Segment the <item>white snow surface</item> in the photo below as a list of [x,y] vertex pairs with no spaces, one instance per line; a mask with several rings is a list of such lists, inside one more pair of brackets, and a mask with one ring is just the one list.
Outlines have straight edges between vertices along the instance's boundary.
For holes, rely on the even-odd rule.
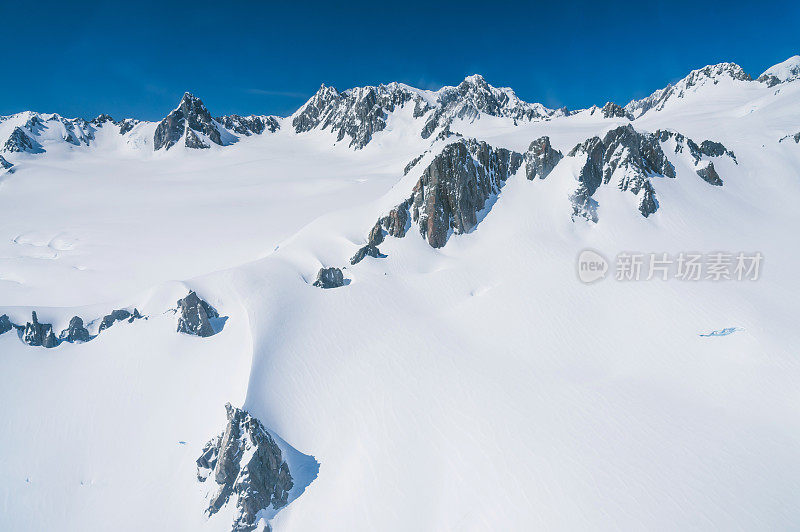
[[[33,311],[60,331],[74,314],[90,319],[120,308],[139,308],[149,319],[115,325],[90,342],[46,349],[25,346],[14,331],[0,335],[0,530],[231,530],[232,507],[207,518],[207,486],[196,481],[194,462],[204,444],[225,428],[225,401],[246,408],[277,436],[298,485],[289,504],[269,522],[274,530],[649,530],[792,529],[800,522],[800,378],[798,308],[800,145],[777,140],[800,129],[800,80],[774,91],[759,82],[708,83],[631,122],[638,131],[673,129],[696,141],[715,140],[736,153],[738,165],[726,157],[714,160],[725,185],[716,188],[699,179],[687,158],[666,152],[678,171],[675,179],[653,178],[660,210],[643,219],[627,194],[606,186],[598,189],[599,223],[571,219],[568,195],[575,187],[576,161],[566,157],[546,179],[527,181],[523,169],[510,178],[474,232],[453,236],[441,250],[429,247],[414,225],[403,239],[387,238],[380,248],[387,257],[348,264],[377,218],[402,201],[443,143],[423,140],[409,105],[388,116],[388,126],[362,150],[352,150],[325,131],[295,134],[287,120],[277,133],[246,137],[231,146],[152,152],[153,124],[143,122],[124,137],[102,125],[90,147],[49,142],[45,154],[3,153],[17,171],[0,175],[0,313],[24,323]],[[760,279],[754,282],[604,281],[585,286],[576,277],[576,257],[587,247],[612,258],[621,252],[760,251],[765,257]],[[492,117],[454,123],[451,130],[520,152],[542,134],[565,154],[577,143],[629,121],[580,114],[531,123]],[[207,339],[178,334],[171,308],[191,288],[229,318],[220,333]],[[346,266],[347,286],[326,291],[310,286],[320,266]],[[737,326],[737,334],[703,338],[700,333]],[[429,148],[427,156],[404,177],[405,164]],[[0,122],[0,134],[16,126],[17,115]]]

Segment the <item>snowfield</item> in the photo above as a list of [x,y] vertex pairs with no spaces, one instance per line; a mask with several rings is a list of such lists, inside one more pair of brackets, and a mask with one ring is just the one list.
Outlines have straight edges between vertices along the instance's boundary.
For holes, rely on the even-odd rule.
[[[0,530],[231,530],[234,503],[209,518],[206,485],[197,481],[195,462],[205,443],[225,429],[225,402],[244,408],[261,421],[278,443],[295,481],[286,507],[266,511],[260,524],[276,531],[359,530],[730,530],[789,530],[800,524],[800,376],[798,312],[800,145],[788,136],[800,132],[800,79],[792,79],[794,57],[766,72],[782,78],[775,85],[718,74],[697,82],[637,117],[603,117],[597,109],[522,121],[503,115],[455,116],[450,131],[523,153],[542,134],[565,156],[545,179],[526,180],[524,164],[487,203],[476,227],[435,250],[412,223],[405,238],[385,237],[380,257],[349,264],[377,219],[405,200],[436,155],[460,136],[421,138],[427,115],[415,117],[413,102],[395,109],[363,149],[354,149],[321,126],[298,134],[288,116],[279,129],[194,151],[179,143],[168,150],[152,150],[155,124],[141,123],[124,136],[112,124],[99,125],[88,145],[65,142],[62,122],[50,122],[38,139],[45,153],[1,152],[14,169],[0,175],[0,314],[23,326],[33,312],[60,332],[75,314],[94,319],[118,308],[138,308],[148,319],[116,324],[88,343],[63,343],[52,349],[27,346],[13,329],[0,337]],[[736,154],[712,159],[724,185],[715,187],[699,177],[687,150],[676,154],[673,140],[662,144],[677,177],[651,176],[659,210],[645,218],[637,209],[639,196],[603,184],[592,197],[598,204],[598,223],[573,215],[570,197],[585,158],[567,156],[574,145],[629,123],[640,133],[669,129],[692,139],[717,141]],[[616,281],[613,268],[605,280],[583,285],[576,276],[576,258],[586,248],[612,259],[622,252],[760,252],[765,258],[757,281]],[[219,334],[205,338],[176,333],[175,303],[192,289],[227,317]],[[349,284],[327,291],[312,286],[318,269],[340,266]],[[0,119],[0,142],[31,118],[26,113]],[[422,101],[435,106],[437,93],[417,91]],[[423,153],[421,160],[404,176],[405,165]],[[701,336],[735,327],[735,334]]]

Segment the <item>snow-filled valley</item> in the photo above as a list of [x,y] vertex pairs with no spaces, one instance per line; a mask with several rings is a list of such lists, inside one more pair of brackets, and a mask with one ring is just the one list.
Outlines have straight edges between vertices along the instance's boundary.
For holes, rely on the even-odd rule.
[[[706,67],[641,101],[574,111],[530,104],[476,76],[436,92],[394,84],[343,91],[325,86],[291,117],[215,117],[190,93],[160,124],[100,117],[92,121],[28,112],[0,119],[0,247],[0,530],[375,530],[793,529],[800,521],[800,369],[797,315],[800,209],[800,57],[795,56],[753,79],[732,63]],[[612,260],[623,253],[759,253],[764,258],[757,280],[616,280],[613,263],[605,279],[587,285],[578,279],[576,257],[587,248]],[[314,286],[321,268],[341,268],[341,287]],[[275,491],[258,507],[261,481]],[[224,504],[210,513],[216,493],[225,491]],[[278,473],[284,460],[292,482]],[[197,334],[205,319],[213,331]]]

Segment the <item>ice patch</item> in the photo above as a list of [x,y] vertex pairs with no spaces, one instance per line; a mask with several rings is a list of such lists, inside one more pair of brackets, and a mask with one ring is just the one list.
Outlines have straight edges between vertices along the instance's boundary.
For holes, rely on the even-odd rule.
[[745,329],[738,327],[730,327],[719,330],[712,331],[708,333],[704,334],[698,335],[702,337],[707,337],[726,336],[738,331],[742,331]]

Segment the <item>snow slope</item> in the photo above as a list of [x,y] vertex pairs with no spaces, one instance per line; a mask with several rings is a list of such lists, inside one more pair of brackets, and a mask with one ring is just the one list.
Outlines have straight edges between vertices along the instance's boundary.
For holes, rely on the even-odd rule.
[[[543,134],[565,155],[575,144],[629,122],[639,131],[675,130],[697,141],[718,140],[737,155],[715,164],[725,184],[717,188],[700,179],[687,159],[669,151],[677,178],[652,177],[660,208],[646,219],[631,207],[631,197],[611,187],[598,188],[599,223],[570,218],[579,160],[566,156],[546,179],[526,180],[522,169],[509,179],[474,229],[433,250],[413,225],[404,239],[386,237],[382,258],[348,264],[377,218],[405,199],[433,156],[454,139],[424,140],[409,105],[396,110],[362,150],[351,149],[322,128],[298,134],[284,121],[276,133],[243,138],[231,146],[153,152],[110,134],[87,147],[48,143],[45,154],[12,153],[15,173],[0,174],[0,313],[24,321],[31,311],[62,327],[71,316],[137,305],[150,319],[116,325],[91,342],[48,349],[26,346],[13,331],[0,336],[0,473],[0,530],[230,530],[232,508],[206,518],[205,487],[196,481],[194,463],[204,443],[223,429],[225,401],[246,408],[277,436],[297,483],[291,502],[269,522],[275,530],[791,529],[800,521],[800,432],[797,309],[797,244],[800,144],[778,140],[800,130],[800,80],[779,85],[725,79],[701,83],[632,120],[579,113],[540,122],[485,115],[454,120],[451,131],[521,152]],[[761,278],[755,282],[604,281],[585,286],[576,278],[576,256],[589,247],[612,259],[620,252],[759,251],[765,256]],[[176,334],[171,308],[191,287],[228,317],[222,332],[207,339]],[[349,285],[326,291],[310,286],[320,266],[343,266]],[[742,329],[727,336],[699,336],[728,326]],[[428,149],[424,158],[404,177],[405,164]]]

